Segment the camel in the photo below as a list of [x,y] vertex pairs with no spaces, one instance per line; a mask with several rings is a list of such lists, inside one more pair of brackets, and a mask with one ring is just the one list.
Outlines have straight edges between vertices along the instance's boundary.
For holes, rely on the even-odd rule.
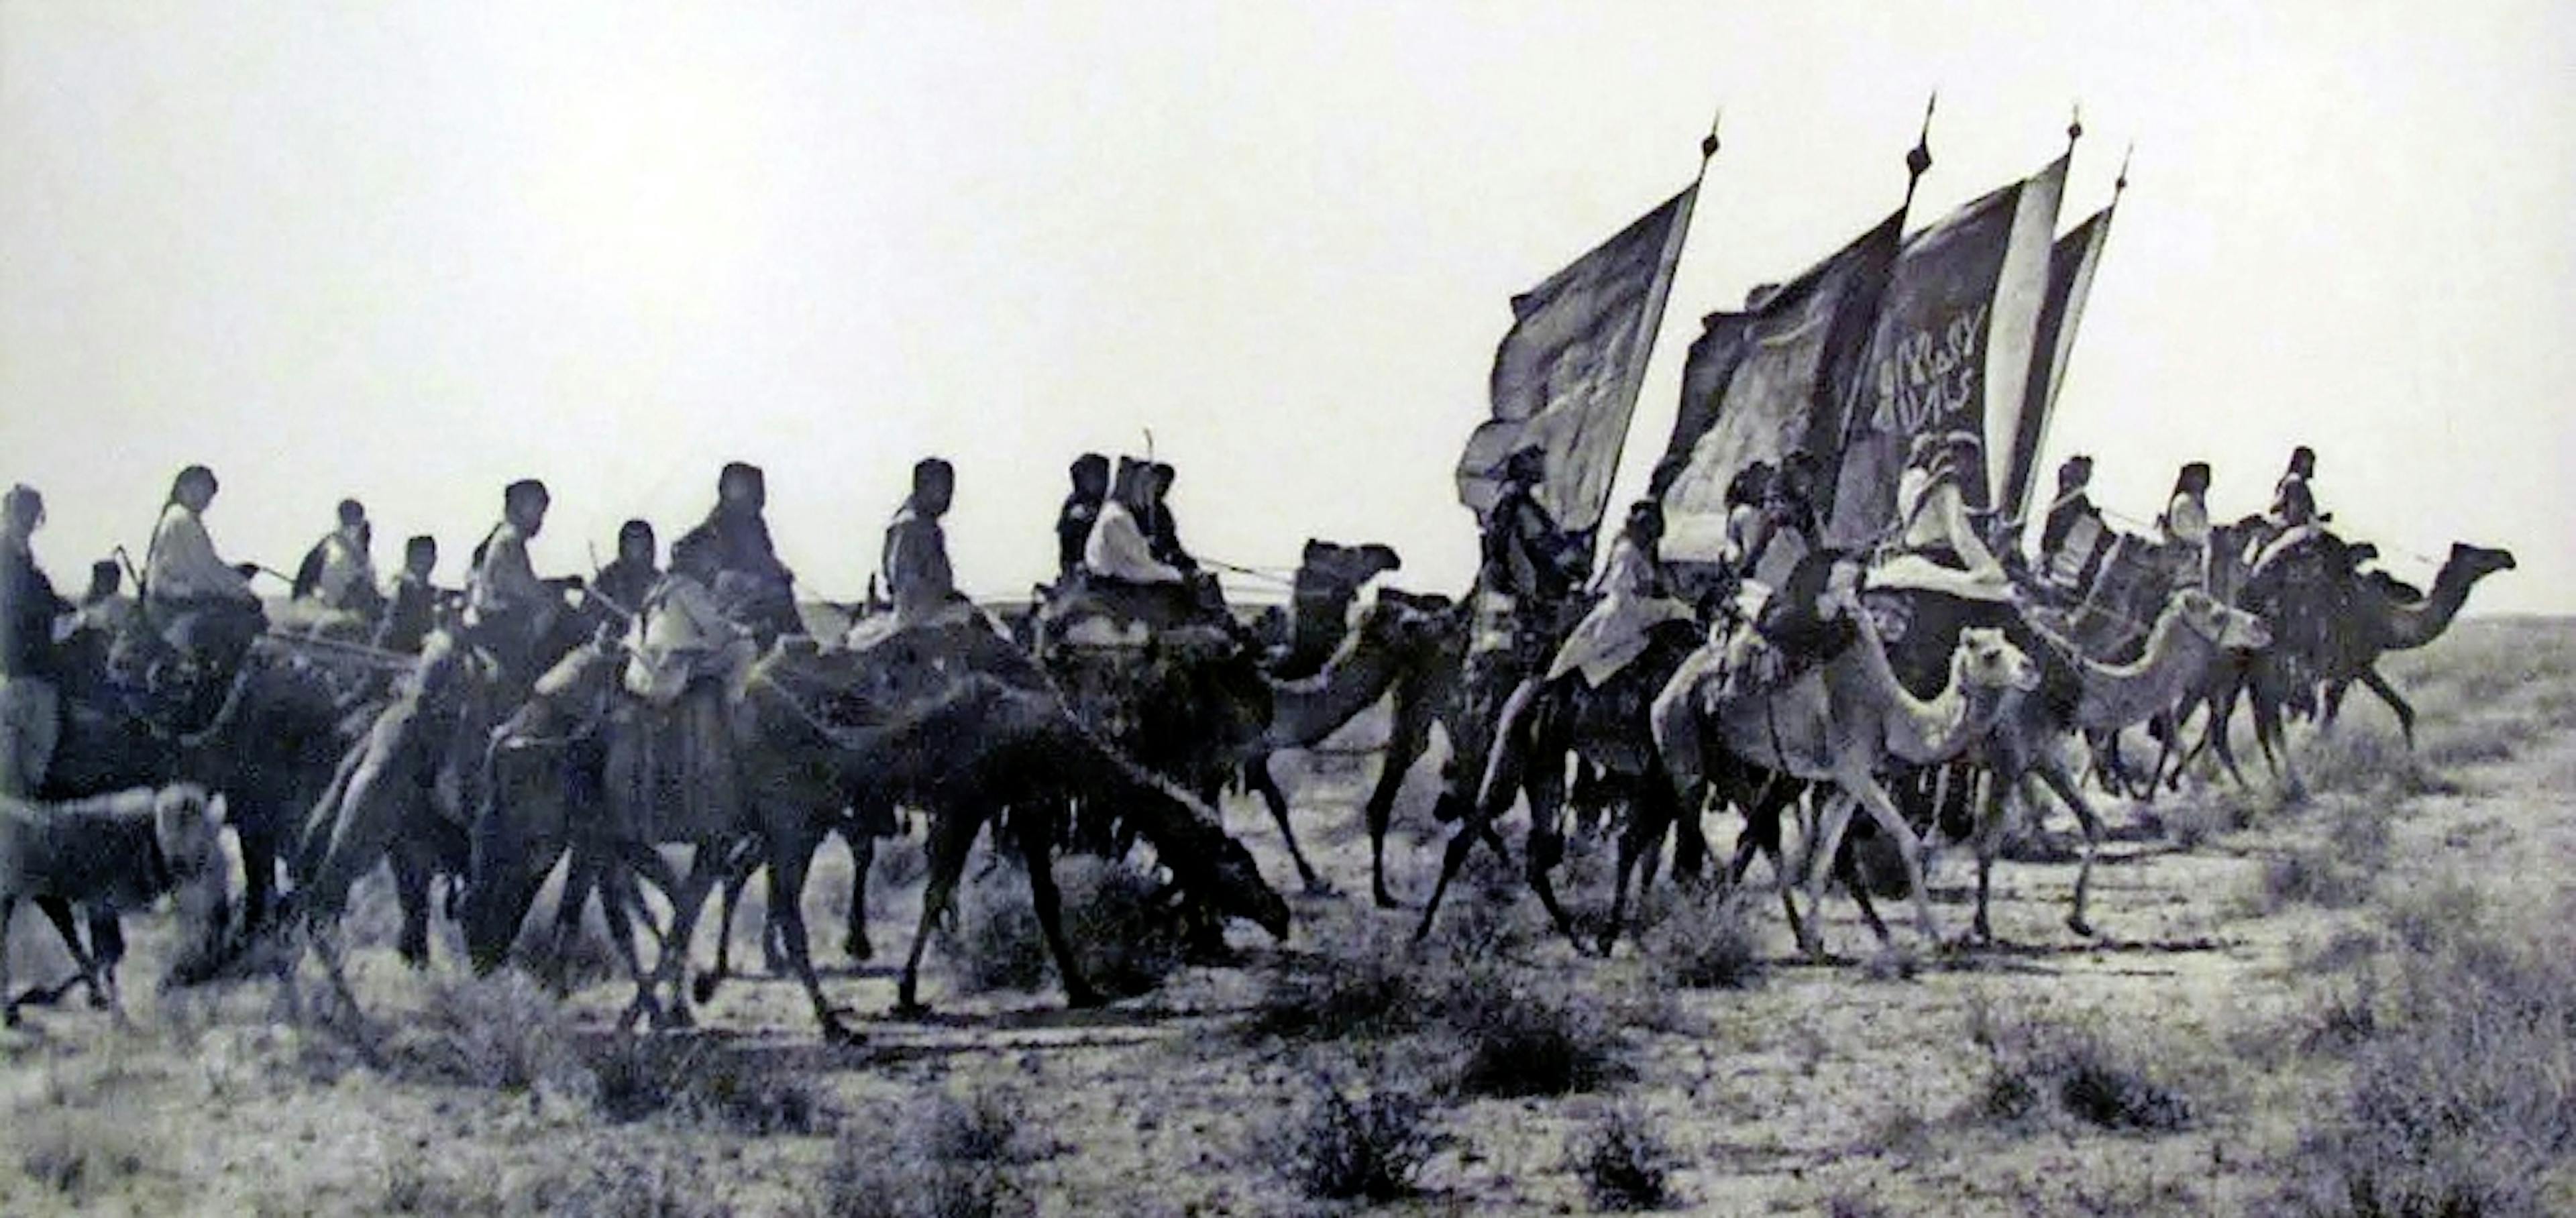
[[61,934],[94,1000],[107,1007],[115,1004],[114,960],[101,962],[82,948],[68,914],[75,903],[96,912],[142,911],[164,894],[172,895],[183,928],[193,934],[199,960],[212,953],[224,929],[228,868],[219,840],[225,812],[224,799],[190,783],[141,789],[81,800],[45,804],[0,797],[0,1015],[10,1027],[19,1024],[19,997],[11,992],[7,929],[21,900],[37,902]]
[[2479,580],[2516,567],[2511,551],[2455,542],[2427,595],[2418,600],[2403,599],[2387,583],[2356,578],[2319,552],[2311,563],[2289,563],[2247,576],[2243,604],[2264,618],[2277,639],[2272,650],[2214,670],[2189,705],[2205,705],[2209,712],[2200,741],[2175,765],[2176,774],[2203,750],[2214,750],[2239,785],[2245,785],[2225,736],[2239,698],[2249,701],[2262,754],[2292,799],[2304,796],[2305,786],[2283,742],[2283,709],[2306,679],[2324,684],[2330,706],[2339,708],[2342,691],[2357,680],[2395,711],[2408,747],[2414,746],[2415,711],[2374,666],[2383,653],[2422,647],[2445,633]]
[[[1942,942],[1923,884],[1919,841],[1878,778],[1893,767],[1943,762],[1973,748],[1991,731],[2008,698],[2039,689],[2039,669],[1997,629],[1972,627],[1961,631],[1949,665],[1949,681],[1934,698],[1918,699],[1898,679],[1874,619],[1850,592],[1829,593],[1827,609],[1854,623],[1859,640],[1778,689],[1719,700],[1720,648],[1703,648],[1677,672],[1655,701],[1651,716],[1655,746],[1685,809],[1697,806],[1711,753],[1726,756],[1794,778],[1833,784],[1810,861],[1834,860],[1855,803],[1867,811],[1900,851],[1921,930],[1927,942]],[[1821,903],[1831,866],[1811,866],[1808,880],[1810,917],[1792,927],[1808,955],[1822,957]]]
[[[687,1019],[680,993],[695,919],[741,843],[759,842],[782,947],[827,1037],[848,1038],[849,1031],[822,992],[810,958],[800,907],[805,874],[816,844],[845,806],[881,801],[926,809],[932,827],[923,930],[949,908],[973,839],[996,813],[1074,796],[1112,800],[1149,841],[1183,888],[1212,908],[1286,934],[1288,907],[1261,881],[1248,853],[1223,833],[1211,811],[1110,750],[1041,689],[972,668],[952,678],[910,684],[890,701],[869,668],[884,661],[867,653],[782,646],[756,665],[733,724],[741,789],[734,823],[686,829],[697,856],[672,893],[673,918],[660,963],[644,978],[628,1014]],[[486,968],[504,955],[528,904],[564,846],[558,818],[525,816],[520,806],[494,803],[477,826],[477,871],[464,918],[469,951]],[[1006,825],[1028,865],[1033,902],[1074,1006],[1099,1001],[1072,963],[1050,871],[1055,818],[1013,814]],[[916,980],[927,933],[915,939],[899,988],[899,1009],[919,1011]],[[636,828],[668,824],[644,809],[613,810],[608,823]],[[605,658],[565,675],[568,682],[606,682],[616,666]],[[632,839],[613,855],[613,865],[661,843]],[[655,996],[667,983],[671,1001]]]
[[2012,798],[2027,798],[2027,779],[2038,778],[2076,817],[2084,836],[2084,851],[2066,925],[2080,936],[2095,933],[2085,909],[2102,833],[2101,822],[2055,746],[2070,732],[2102,737],[2170,711],[2230,653],[2269,647],[2270,631],[2253,615],[2227,607],[2197,588],[2177,589],[2146,631],[2142,653],[2126,664],[2101,664],[2035,622],[2027,623],[2036,642],[2031,651],[2043,664],[2043,696],[2013,700],[1977,753],[1990,778],[1974,835],[1978,875],[1974,936],[1990,942],[1989,880]]
[[[1549,683],[1526,685],[1505,702],[1491,729],[1492,739],[1469,814],[1448,845],[1441,875],[1416,929],[1417,940],[1428,935],[1446,888],[1478,840],[1491,840],[1493,823],[1506,812],[1515,793],[1525,794],[1532,809],[1524,872],[1541,903],[1560,930],[1583,947],[1557,896],[1549,873],[1563,852],[1566,754],[1574,752],[1595,769],[1600,791],[1634,808],[1623,835],[1612,910],[1598,950],[1609,953],[1623,925],[1628,874],[1648,841],[1660,837],[1663,828],[1684,820],[1670,803],[1675,790],[1651,745],[1650,709],[1656,695],[1699,645],[1703,633],[1695,623],[1680,621],[1656,626],[1645,649],[1595,689],[1572,671]],[[1695,822],[1685,824],[1686,843],[1704,852]]]

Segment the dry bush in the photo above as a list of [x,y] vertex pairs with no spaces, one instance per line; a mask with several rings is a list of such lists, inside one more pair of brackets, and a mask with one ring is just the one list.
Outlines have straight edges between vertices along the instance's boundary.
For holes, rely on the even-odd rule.
[[1327,931],[1316,953],[1304,960],[1284,959],[1267,975],[1263,999],[1245,1029],[1251,1036],[1307,1040],[1375,1040],[1415,1031],[1440,1000],[1438,989],[1417,971],[1414,955],[1396,933],[1370,921],[1354,931]]
[[518,1181],[518,1194],[504,1199],[505,1212],[561,1218],[731,1218],[734,1212],[693,1163],[672,1152],[593,1141],[580,1156],[556,1161],[534,1177]]
[[6,1134],[6,1166],[21,1175],[37,1195],[51,1197],[78,1210],[95,1198],[115,1194],[128,1182],[150,1170],[150,1143],[134,1129],[138,1117],[122,1104],[100,1109],[67,1108],[57,1105],[41,1111],[24,1109],[14,1114]]
[[[1130,864],[1074,855],[1055,865],[1065,931],[1085,980],[1112,999],[1150,992],[1183,964],[1185,953],[1184,930],[1169,906],[1153,900],[1162,886],[1151,876]],[[962,926],[941,938],[943,957],[956,983],[968,992],[1033,991],[1044,985],[1054,966],[1029,896],[1025,874],[1013,866],[1000,866],[966,884],[960,900]]]
[[2296,847],[2267,859],[2244,903],[2258,913],[2269,914],[2295,903],[2328,908],[2350,908],[2366,902],[2376,890],[2379,875],[2386,870],[2392,845],[2387,810],[2371,801],[2342,803],[2319,843]]
[[2422,757],[2411,750],[2397,733],[2341,722],[2333,732],[2318,734],[2298,746],[2302,772],[2315,792],[2407,797],[2459,793],[2457,784],[2435,772]]
[[700,1126],[754,1136],[784,1134],[811,1136],[829,1132],[835,1120],[831,1108],[806,1079],[710,1039],[616,1038],[588,1055],[588,1065],[596,1081],[596,1104],[601,1116],[620,1124],[666,1113]]
[[[2289,1167],[2291,1208],[2319,1215],[2475,1215],[2562,1212],[2576,1188],[2576,1042],[2576,938],[2567,930],[2576,902],[2562,902],[2555,916],[2524,927],[2500,927],[2473,904],[2453,918],[2428,922],[2420,909],[2401,911],[2395,981],[2352,999],[2345,1044],[2353,1060],[2341,1102],[2314,1114]],[[2457,897],[2445,892],[2436,901],[2456,907]]]
[[1316,1092],[1297,1119],[1282,1128],[1266,1145],[1271,1164],[1311,1199],[1391,1202],[1414,1193],[1419,1169],[1448,1139],[1433,1127],[1427,1107],[1415,1097],[1378,1089],[1354,1099],[1327,1080],[1319,1080]]
[[2541,736],[2542,727],[2529,716],[2510,714],[2487,714],[2443,724],[2424,732],[2424,744],[2419,754],[2425,764],[2438,771],[2508,760]]
[[1457,1043],[1452,1085],[1464,1094],[1502,1098],[1563,1095],[1595,1089],[1629,1076],[1629,1046],[1598,996],[1591,991],[1544,978],[1489,968],[1462,970],[1440,1005],[1442,1032]]
[[1597,1210],[1628,1212],[1673,1208],[1679,1201],[1671,1186],[1671,1175],[1682,1165],[1680,1156],[1662,1139],[1642,1110],[1620,1104],[1604,1111],[1590,1123],[1569,1157],[1569,1166],[1583,1183],[1587,1197]]
[[1765,975],[1758,934],[1743,893],[1732,890],[1718,897],[1670,902],[1659,907],[1640,940],[1656,978],[1668,986],[1695,989],[1742,989],[1759,983]]
[[2192,1117],[2190,1101],[2145,1064],[2136,1045],[2114,1041],[2092,1027],[2047,1020],[2021,1019],[1978,1002],[1971,1007],[1971,1036],[1989,1051],[1988,1075],[1977,1102],[1978,1116],[2012,1125],[2040,1120],[2053,1113],[2104,1129],[2161,1132],[2187,1127]]
[[1047,1153],[1033,1146],[1019,1126],[1014,1103],[1006,1096],[987,1090],[961,1100],[943,1091],[928,1091],[910,1104],[892,1129],[844,1134],[824,1179],[822,1210],[835,1218],[988,1218],[1026,1213],[1033,1208],[1014,1178],[1013,1169]]
[[386,1055],[396,1073],[409,1079],[507,1091],[549,1090],[568,1095],[587,1095],[595,1084],[564,1011],[536,980],[517,970],[509,968],[486,977],[437,976],[428,980],[420,1010],[397,1025]]

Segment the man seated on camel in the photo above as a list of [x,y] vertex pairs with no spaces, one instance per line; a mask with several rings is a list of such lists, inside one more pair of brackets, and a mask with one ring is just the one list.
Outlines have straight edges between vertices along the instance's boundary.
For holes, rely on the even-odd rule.
[[1085,547],[1082,583],[1110,606],[1114,616],[1142,620],[1150,629],[1176,625],[1194,617],[1198,601],[1187,573],[1156,558],[1144,523],[1153,513],[1151,466],[1147,463],[1121,458],[1111,495],[1104,503]]
[[2057,494],[2046,512],[2040,543],[2041,560],[2050,582],[2060,589],[2079,594],[2090,587],[2109,549],[2109,536],[2100,510],[2093,505],[2088,494],[2093,461],[2089,456],[2075,455],[2062,464],[2057,474]]
[[695,682],[707,682],[719,693],[737,685],[759,655],[750,628],[728,619],[711,588],[720,571],[718,545],[705,534],[691,533],[673,546],[670,569],[642,599],[630,637],[630,658],[622,678],[628,691],[656,706],[667,707],[679,701]]
[[252,642],[267,626],[264,606],[249,585],[255,564],[229,565],[219,558],[202,518],[220,490],[215,474],[203,465],[191,465],[177,474],[147,554],[144,597],[147,614],[165,640],[191,664],[220,677],[234,670]]
[[468,584],[464,625],[468,641],[494,658],[506,682],[523,687],[535,679],[536,652],[542,640],[551,635],[568,610],[562,592],[582,586],[579,578],[541,579],[535,574],[527,544],[541,532],[551,495],[540,480],[522,479],[504,488],[504,518],[476,549],[474,568]]
[[1109,491],[1111,468],[1108,458],[1100,453],[1084,453],[1069,466],[1071,490],[1060,508],[1056,524],[1059,558],[1059,581],[1072,578],[1084,564],[1086,547]]
[[1198,573],[1198,563],[1187,553],[1178,536],[1176,522],[1168,499],[1176,480],[1176,469],[1168,463],[1156,462],[1150,465],[1148,474],[1150,506],[1147,516],[1140,521],[1146,532],[1153,557],[1188,576]]
[[717,504],[690,535],[706,534],[714,540],[718,571],[710,586],[730,618],[749,627],[756,642],[764,649],[778,638],[808,633],[794,603],[794,573],[779,558],[765,520],[766,488],[764,472],[757,466],[738,461],[726,464],[720,472]]
[[1668,623],[1689,623],[1695,621],[1691,606],[1671,596],[1658,551],[1665,527],[1663,509],[1655,499],[1642,499],[1632,506],[1596,586],[1597,599],[1558,649],[1543,679],[1552,682],[1570,673],[1579,673],[1587,684],[1596,689],[1646,650],[1653,630]]
[[291,599],[311,603],[326,613],[347,614],[370,620],[383,608],[370,553],[371,527],[362,504],[356,499],[343,499],[337,506],[337,526],[312,546],[301,561],[291,588]]
[[45,518],[41,493],[19,484],[0,497],[0,795],[31,797],[42,787],[60,736],[62,661],[56,642],[57,626],[75,608],[60,598],[34,558],[31,538]]
[[2004,577],[2002,565],[1975,530],[1966,501],[1965,480],[1976,472],[1981,443],[1970,432],[1918,435],[1899,481],[1896,502],[1898,524],[1897,549],[1965,573],[1980,581],[2000,582]]
[[435,623],[436,609],[444,593],[431,582],[439,553],[434,537],[416,534],[405,541],[403,567],[386,590],[387,609],[378,624],[371,644],[379,649],[407,654],[419,654]]
[[631,618],[662,576],[658,563],[658,541],[650,523],[641,519],[629,519],[622,524],[617,535],[616,557],[594,574],[589,591],[614,608],[615,614]]

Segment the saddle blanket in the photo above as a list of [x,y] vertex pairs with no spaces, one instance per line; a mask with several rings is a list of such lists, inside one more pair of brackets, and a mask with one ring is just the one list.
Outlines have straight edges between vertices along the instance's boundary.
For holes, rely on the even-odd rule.
[[1983,577],[1936,563],[1920,555],[1902,554],[1873,565],[1866,573],[1864,584],[1872,589],[1930,591],[1968,600],[1996,603],[2013,603],[2016,598],[2013,588],[2000,574]]

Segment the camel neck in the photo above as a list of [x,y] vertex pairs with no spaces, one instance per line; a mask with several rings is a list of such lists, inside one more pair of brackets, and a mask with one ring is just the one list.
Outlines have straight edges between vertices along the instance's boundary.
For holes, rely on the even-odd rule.
[[1298,681],[1271,681],[1273,709],[1265,743],[1272,748],[1303,748],[1321,741],[1380,700],[1394,683],[1403,661],[1397,649],[1372,641],[1364,629],[1354,632],[1351,643],[1339,650],[1318,674]]
[[2443,633],[2463,606],[2476,579],[2459,560],[2446,563],[2437,576],[2433,589],[2423,600],[2410,603],[2388,598],[2384,601],[2389,648],[2399,650],[2423,647]]

